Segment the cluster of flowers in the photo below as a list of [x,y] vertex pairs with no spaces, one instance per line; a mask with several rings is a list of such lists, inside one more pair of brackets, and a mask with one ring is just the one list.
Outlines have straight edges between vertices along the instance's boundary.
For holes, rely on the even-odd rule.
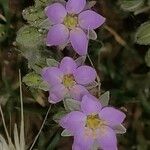
[[[49,103],[55,104],[63,100],[67,97],[70,97],[75,100],[80,102],[80,110],[71,112],[64,116],[60,119],[59,124],[74,136],[74,142],[72,148],[74,150],[91,150],[93,147],[93,145],[98,145],[101,149],[106,150],[117,150],[117,142],[115,128],[116,126],[121,125],[125,118],[125,114],[119,110],[112,107],[107,106],[103,107],[98,99],[90,94],[90,93],[87,89],[88,85],[95,81],[97,75],[96,71],[92,67],[85,65],[80,65],[76,63],[76,61],[69,57],[64,57],[58,66],[54,67],[47,67],[42,70],[42,74],[43,80],[48,83],[50,87],[49,96]],[[49,30],[46,41],[49,46],[56,45],[54,46],[65,44],[69,42],[77,53],[80,55],[86,55],[88,47],[88,30],[95,29],[102,25],[105,21],[105,18],[91,10],[86,9],[86,0],[68,0],[64,5],[57,3],[52,4],[46,8],[46,14],[50,20],[54,24]]]

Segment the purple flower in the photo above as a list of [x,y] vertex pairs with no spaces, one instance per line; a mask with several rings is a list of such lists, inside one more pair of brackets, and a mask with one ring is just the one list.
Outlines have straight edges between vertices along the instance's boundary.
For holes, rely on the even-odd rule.
[[122,112],[112,107],[106,107],[102,108],[102,107],[98,100],[93,96],[88,94],[88,95],[83,96],[81,103],[81,111],[74,111],[70,113],[63,117],[60,121],[60,125],[68,131],[74,136],[73,150],[91,150],[93,145],[94,144],[98,144],[101,149],[106,150],[117,150],[117,143],[116,134],[112,127],[114,127],[121,124],[124,120],[126,115]]
[[72,98],[80,101],[83,95],[88,93],[87,88],[86,90],[85,85],[87,85],[91,83],[95,80],[96,76],[96,71],[91,67],[85,65],[81,66],[78,67],[74,60],[72,58],[68,57],[64,57],[58,67],[52,67],[44,68],[42,71],[42,76],[44,80],[48,82],[51,88],[49,94],[49,102],[52,103],[56,103],[62,100],[67,96],[73,97]]
[[84,9],[86,5],[86,0],[68,0],[68,1],[64,7],[61,3],[56,3],[49,5],[51,6],[46,7],[45,12],[49,19],[53,24],[53,25],[49,30],[47,37],[46,42],[48,46],[57,45],[63,45],[69,42],[71,42],[72,46],[79,55],[86,55],[87,53],[88,43],[88,39],[86,34],[85,31],[95,29],[102,25],[105,21],[105,18],[95,12],[91,10],[84,10]]

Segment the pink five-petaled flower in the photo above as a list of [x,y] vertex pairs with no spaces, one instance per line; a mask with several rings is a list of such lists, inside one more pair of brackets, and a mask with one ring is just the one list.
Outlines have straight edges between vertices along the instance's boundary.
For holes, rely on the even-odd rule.
[[100,148],[104,150],[117,150],[117,143],[116,134],[112,127],[114,127],[121,124],[124,120],[126,115],[122,112],[112,107],[106,107],[102,108],[101,104],[99,102],[94,96],[90,95],[86,95],[82,97],[81,106],[81,111],[74,111],[70,113],[63,117],[60,121],[60,125],[68,131],[74,136],[74,142],[72,148],[74,150],[91,150],[93,145],[94,144],[99,145]]
[[51,6],[46,7],[45,12],[47,16],[52,23],[53,25],[49,30],[47,37],[46,42],[48,46],[59,45],[63,45],[69,42],[71,42],[71,44],[75,51],[80,55],[85,55],[87,54],[88,44],[88,37],[85,32],[85,31],[95,29],[102,25],[105,21],[105,18],[95,12],[91,10],[84,10],[84,9],[86,5],[86,0],[68,0],[68,1],[64,7],[61,3],[56,3],[49,5]]
[[87,93],[88,93],[88,91],[85,87],[85,85],[87,85],[91,83],[95,80],[96,76],[96,72],[92,67],[84,65],[78,67],[76,63],[72,58],[68,57],[64,57],[58,67],[48,67],[43,69],[42,72],[42,76],[44,80],[48,82],[51,88],[49,94],[49,102],[52,103],[56,103],[64,99],[69,93],[69,96],[76,100],[78,100],[80,101],[83,95]]

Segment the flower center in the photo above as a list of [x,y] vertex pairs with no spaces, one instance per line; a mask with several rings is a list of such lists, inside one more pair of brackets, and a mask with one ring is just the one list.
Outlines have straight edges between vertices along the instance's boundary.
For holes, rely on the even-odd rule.
[[64,25],[68,27],[70,29],[72,29],[76,27],[78,23],[78,21],[76,16],[68,15],[67,15],[64,20]]
[[93,130],[94,130],[100,127],[103,123],[103,122],[99,117],[96,113],[96,115],[94,114],[87,116],[86,125],[87,127]]
[[67,88],[73,87],[75,84],[74,76],[71,74],[67,74],[69,75],[64,75],[63,80],[63,85]]

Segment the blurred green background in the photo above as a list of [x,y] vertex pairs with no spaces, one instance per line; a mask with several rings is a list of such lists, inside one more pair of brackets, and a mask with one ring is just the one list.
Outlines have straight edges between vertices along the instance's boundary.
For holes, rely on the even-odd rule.
[[[89,54],[100,77],[101,81],[101,93],[109,90],[111,93],[111,98],[110,103],[115,107],[119,108],[127,114],[127,117],[124,124],[127,129],[127,133],[123,135],[118,135],[118,144],[119,150],[150,150],[150,67],[150,0],[96,0],[97,4],[92,8],[108,19],[103,26],[96,30],[99,38],[95,41],[90,40],[89,49]],[[46,56],[52,57],[58,60],[67,55],[73,56],[73,54],[69,52],[67,48],[62,51],[59,50],[54,47],[50,48],[42,46],[40,39],[44,37],[45,30],[41,30],[41,23],[45,17],[43,13],[44,7],[51,0],[36,0],[35,2],[32,0],[0,0],[0,72],[0,105],[2,106],[7,127],[11,136],[13,134],[12,130],[15,122],[19,123],[20,119],[19,81],[18,83],[18,71],[20,68],[23,76],[24,76],[28,73],[37,73],[45,64],[45,60]],[[30,74],[30,78],[27,78],[23,84],[23,93],[25,124],[25,137],[27,146],[30,146],[40,127],[49,105],[47,101],[47,93],[42,90],[43,88],[40,77],[35,75]],[[53,120],[53,115],[62,110],[62,105],[58,103],[57,107],[53,105],[44,127],[36,144],[34,149],[43,150],[71,150],[72,138],[65,138],[60,136],[62,130]],[[30,24],[30,30],[24,35],[23,31],[18,30],[24,25],[27,29]],[[0,133],[5,136],[3,125],[0,117]],[[85,63],[90,64],[88,60]]]

